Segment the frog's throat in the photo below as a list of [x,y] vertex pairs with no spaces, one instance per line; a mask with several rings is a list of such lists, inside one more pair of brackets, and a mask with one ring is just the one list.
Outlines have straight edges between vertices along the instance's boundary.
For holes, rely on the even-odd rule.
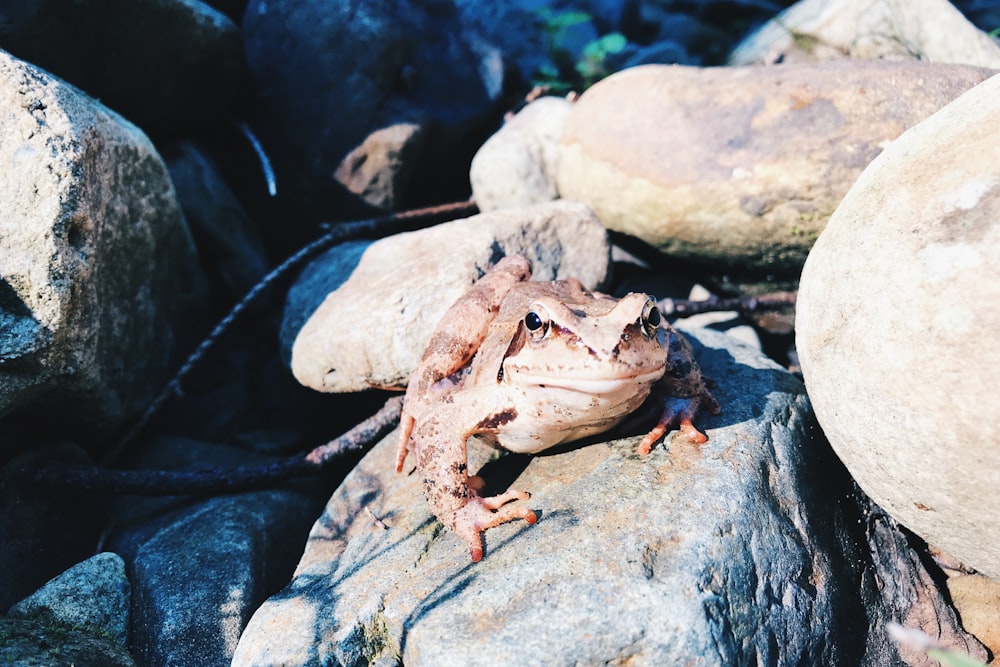
[[530,385],[540,387],[555,388],[596,395],[601,395],[614,393],[626,388],[655,382],[662,377],[665,369],[661,368],[645,373],[620,377],[590,378],[575,376],[550,376],[520,372],[516,373],[516,377],[510,378],[513,383],[524,386]]

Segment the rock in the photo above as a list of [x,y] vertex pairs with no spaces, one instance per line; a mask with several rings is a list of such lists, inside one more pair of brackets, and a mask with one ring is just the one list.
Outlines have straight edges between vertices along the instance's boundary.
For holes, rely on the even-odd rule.
[[41,445],[34,438],[12,439],[4,441],[5,446],[16,447],[24,451],[5,462],[0,471],[0,564],[0,610],[5,610],[65,570],[91,556],[108,519],[108,512],[104,498],[82,491],[47,487],[37,484],[24,470],[50,464],[64,464],[72,466],[94,465],[93,461],[80,446],[71,444]]
[[306,386],[325,392],[349,392],[375,387],[405,386],[440,318],[448,307],[499,259],[508,254],[525,254],[533,263],[535,280],[549,280],[573,276],[592,288],[600,286],[608,277],[610,249],[605,231],[588,208],[576,202],[558,201],[529,208],[498,211],[386,238],[368,245],[352,244],[319,257],[289,293],[284,319],[297,323],[308,317],[301,329],[284,325],[285,345],[295,336],[291,349],[291,368],[297,379]]
[[211,265],[232,301],[238,299],[251,289],[268,271],[269,262],[263,241],[251,218],[240,201],[228,186],[214,160],[198,146],[190,142],[180,142],[166,157],[170,176],[177,193],[177,198],[194,235],[199,241],[199,251],[205,263]]
[[470,174],[473,196],[480,209],[485,212],[503,208],[521,207],[553,200],[559,197],[555,182],[559,161],[559,139],[572,103],[563,98],[545,96],[529,104],[511,119],[481,147],[472,160]]
[[251,122],[276,169],[278,198],[309,223],[326,218],[341,219],[373,207],[392,209],[404,205],[404,194],[417,180],[438,181],[457,162],[465,172],[473,150],[462,144],[488,118],[502,89],[503,63],[499,53],[462,24],[454,5],[427,0],[356,5],[315,0],[291,4],[252,0],[247,5],[242,26],[255,91]]
[[36,0],[20,0],[0,10],[0,47],[49,71],[79,87],[150,132],[185,132],[226,119],[246,70],[241,39],[235,23],[200,0],[110,0],[82,5]]
[[[530,506],[541,514],[536,526],[513,522],[488,531],[485,560],[473,565],[460,538],[442,529],[423,500],[418,476],[394,473],[395,432],[375,447],[345,480],[314,527],[292,583],[255,612],[239,642],[232,665],[394,664],[439,665],[495,664],[731,665],[736,664],[900,664],[900,659],[881,626],[887,618],[905,619],[946,642],[985,657],[982,648],[959,630],[953,614],[891,520],[864,513],[853,498],[851,480],[820,437],[801,383],[762,355],[717,332],[690,330],[696,355],[724,409],[719,417],[698,418],[710,440],[699,447],[674,432],[646,458],[635,454],[638,438],[564,448],[539,457],[495,456],[481,469],[490,493],[514,484],[531,492]],[[488,457],[485,447],[471,446],[473,471]],[[872,551],[865,530],[870,527],[879,548]],[[892,570],[890,586],[877,578]]]
[[46,667],[68,665],[75,667],[135,667],[136,663],[124,648],[113,641],[96,636],[88,632],[37,621],[11,618],[0,618],[0,664],[21,667]]
[[960,616],[963,628],[972,634],[988,648],[995,657],[1000,653],[1000,582],[981,575],[967,574],[947,578],[947,590]]
[[[204,281],[191,238],[178,207],[167,171],[151,143],[136,127],[78,91],[34,67],[0,52],[0,111],[6,120],[0,138],[0,160],[11,166],[3,178],[0,211],[0,416],[25,408],[59,415],[59,427],[79,437],[81,430],[110,431],[146,405],[173,369],[178,345],[187,353],[192,331],[202,327]],[[56,427],[39,422],[35,428]]]
[[794,281],[814,240],[853,181],[886,144],[913,125],[989,75],[985,70],[960,66],[857,61],[762,68],[701,68],[646,66],[620,72],[589,89],[574,106],[563,130],[558,185],[561,196],[588,203],[607,227],[638,237],[675,258],[708,265],[721,277]]
[[859,485],[887,512],[931,544],[990,577],[1000,577],[1000,450],[1000,402],[994,388],[1000,365],[1000,349],[988,343],[1000,326],[1000,168],[993,156],[1000,147],[1000,134],[983,130],[1000,124],[1000,77],[994,76],[901,136],[869,166],[848,193],[815,246],[803,271],[796,315],[797,346],[806,383],[824,433]]
[[124,646],[128,635],[131,590],[121,557],[114,553],[102,552],[71,568],[49,582],[35,593],[14,605],[8,612],[9,616],[29,619],[40,617],[45,621],[53,620],[65,625],[106,637]]
[[763,26],[740,44],[730,56],[729,65],[772,64],[850,58],[922,61],[963,64],[1000,69],[1000,46],[991,37],[974,26],[948,0],[885,0],[873,3],[867,0],[801,0]]
[[372,132],[342,160],[333,176],[349,191],[373,206],[390,211],[397,202],[402,201],[413,169],[419,158],[426,132],[422,125],[415,123],[398,123]]
[[[133,588],[131,651],[145,667],[169,665],[229,666],[238,637],[254,609],[287,579],[301,550],[309,525],[322,509],[322,500],[299,483],[248,493],[192,501],[185,497],[119,501],[107,543],[127,561]],[[140,458],[130,461],[128,466],[167,470],[231,469],[241,465],[253,465],[275,460],[242,450],[179,438],[163,438],[151,444]]]

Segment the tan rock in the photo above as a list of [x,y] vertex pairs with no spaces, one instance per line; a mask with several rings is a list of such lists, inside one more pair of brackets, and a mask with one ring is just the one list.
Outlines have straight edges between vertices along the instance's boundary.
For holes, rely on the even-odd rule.
[[639,237],[670,255],[713,264],[728,272],[752,272],[796,279],[808,250],[845,193],[867,164],[901,133],[989,75],[987,70],[951,65],[854,61],[777,67],[703,68],[649,65],[619,72],[589,89],[575,105],[563,130],[558,184],[561,195],[590,204],[606,227]]
[[383,239],[368,246],[339,288],[329,294],[296,335],[291,354],[291,369],[300,383],[323,392],[349,392],[375,387],[404,386],[444,311],[502,256],[519,253],[532,260],[535,280],[576,277],[589,287],[597,287],[608,278],[610,250],[606,232],[586,205],[569,201],[560,201],[523,209],[507,209]]
[[559,161],[559,143],[563,127],[573,104],[564,98],[545,96],[526,106],[485,142],[473,158],[470,168],[470,180],[475,201],[482,211],[530,205],[556,199],[559,195],[556,186],[556,177]]
[[1000,45],[968,21],[948,0],[803,0],[783,12],[759,29],[735,49],[729,60],[729,65],[741,65],[801,62],[848,58],[904,60],[965,64],[1000,69]]
[[807,387],[825,434],[860,486],[887,512],[925,540],[988,576],[1000,577],[1000,398],[995,390],[1000,369],[1000,347],[991,343],[1000,327],[1000,142],[1000,77],[992,77],[904,134],[870,165],[849,192],[814,247],[803,271],[797,309],[797,347]]
[[951,577],[947,581],[947,588],[954,604],[960,615],[963,628],[972,634],[988,648],[994,656],[1000,655],[1000,582],[981,575],[962,575]]

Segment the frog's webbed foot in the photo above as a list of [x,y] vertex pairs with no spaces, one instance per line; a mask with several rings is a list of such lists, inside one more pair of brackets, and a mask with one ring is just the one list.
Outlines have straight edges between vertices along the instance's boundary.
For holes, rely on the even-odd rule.
[[482,487],[482,480],[477,477],[469,477],[469,496],[465,505],[453,512],[447,523],[469,545],[472,562],[479,562],[483,556],[481,533],[493,527],[513,520],[522,519],[531,525],[537,521],[537,517],[533,511],[519,507],[505,507],[508,503],[518,500],[526,500],[531,496],[523,491],[511,489],[497,496],[481,497],[478,492]]
[[700,444],[707,441],[707,436],[694,426],[693,419],[703,410],[707,410],[712,414],[719,414],[721,410],[720,405],[708,390],[704,389],[701,394],[690,398],[670,397],[664,401],[662,413],[657,423],[641,441],[637,450],[640,455],[647,455],[655,443],[674,426],[680,429],[694,444]]

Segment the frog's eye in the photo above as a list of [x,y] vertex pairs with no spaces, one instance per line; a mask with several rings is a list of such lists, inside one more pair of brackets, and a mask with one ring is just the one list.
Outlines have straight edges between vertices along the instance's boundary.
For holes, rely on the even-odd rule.
[[524,317],[524,324],[533,339],[539,339],[545,336],[547,332],[549,323],[549,318],[545,310],[535,305]]
[[644,306],[640,319],[644,333],[651,338],[656,335],[656,331],[662,323],[662,316],[654,299],[648,299]]

